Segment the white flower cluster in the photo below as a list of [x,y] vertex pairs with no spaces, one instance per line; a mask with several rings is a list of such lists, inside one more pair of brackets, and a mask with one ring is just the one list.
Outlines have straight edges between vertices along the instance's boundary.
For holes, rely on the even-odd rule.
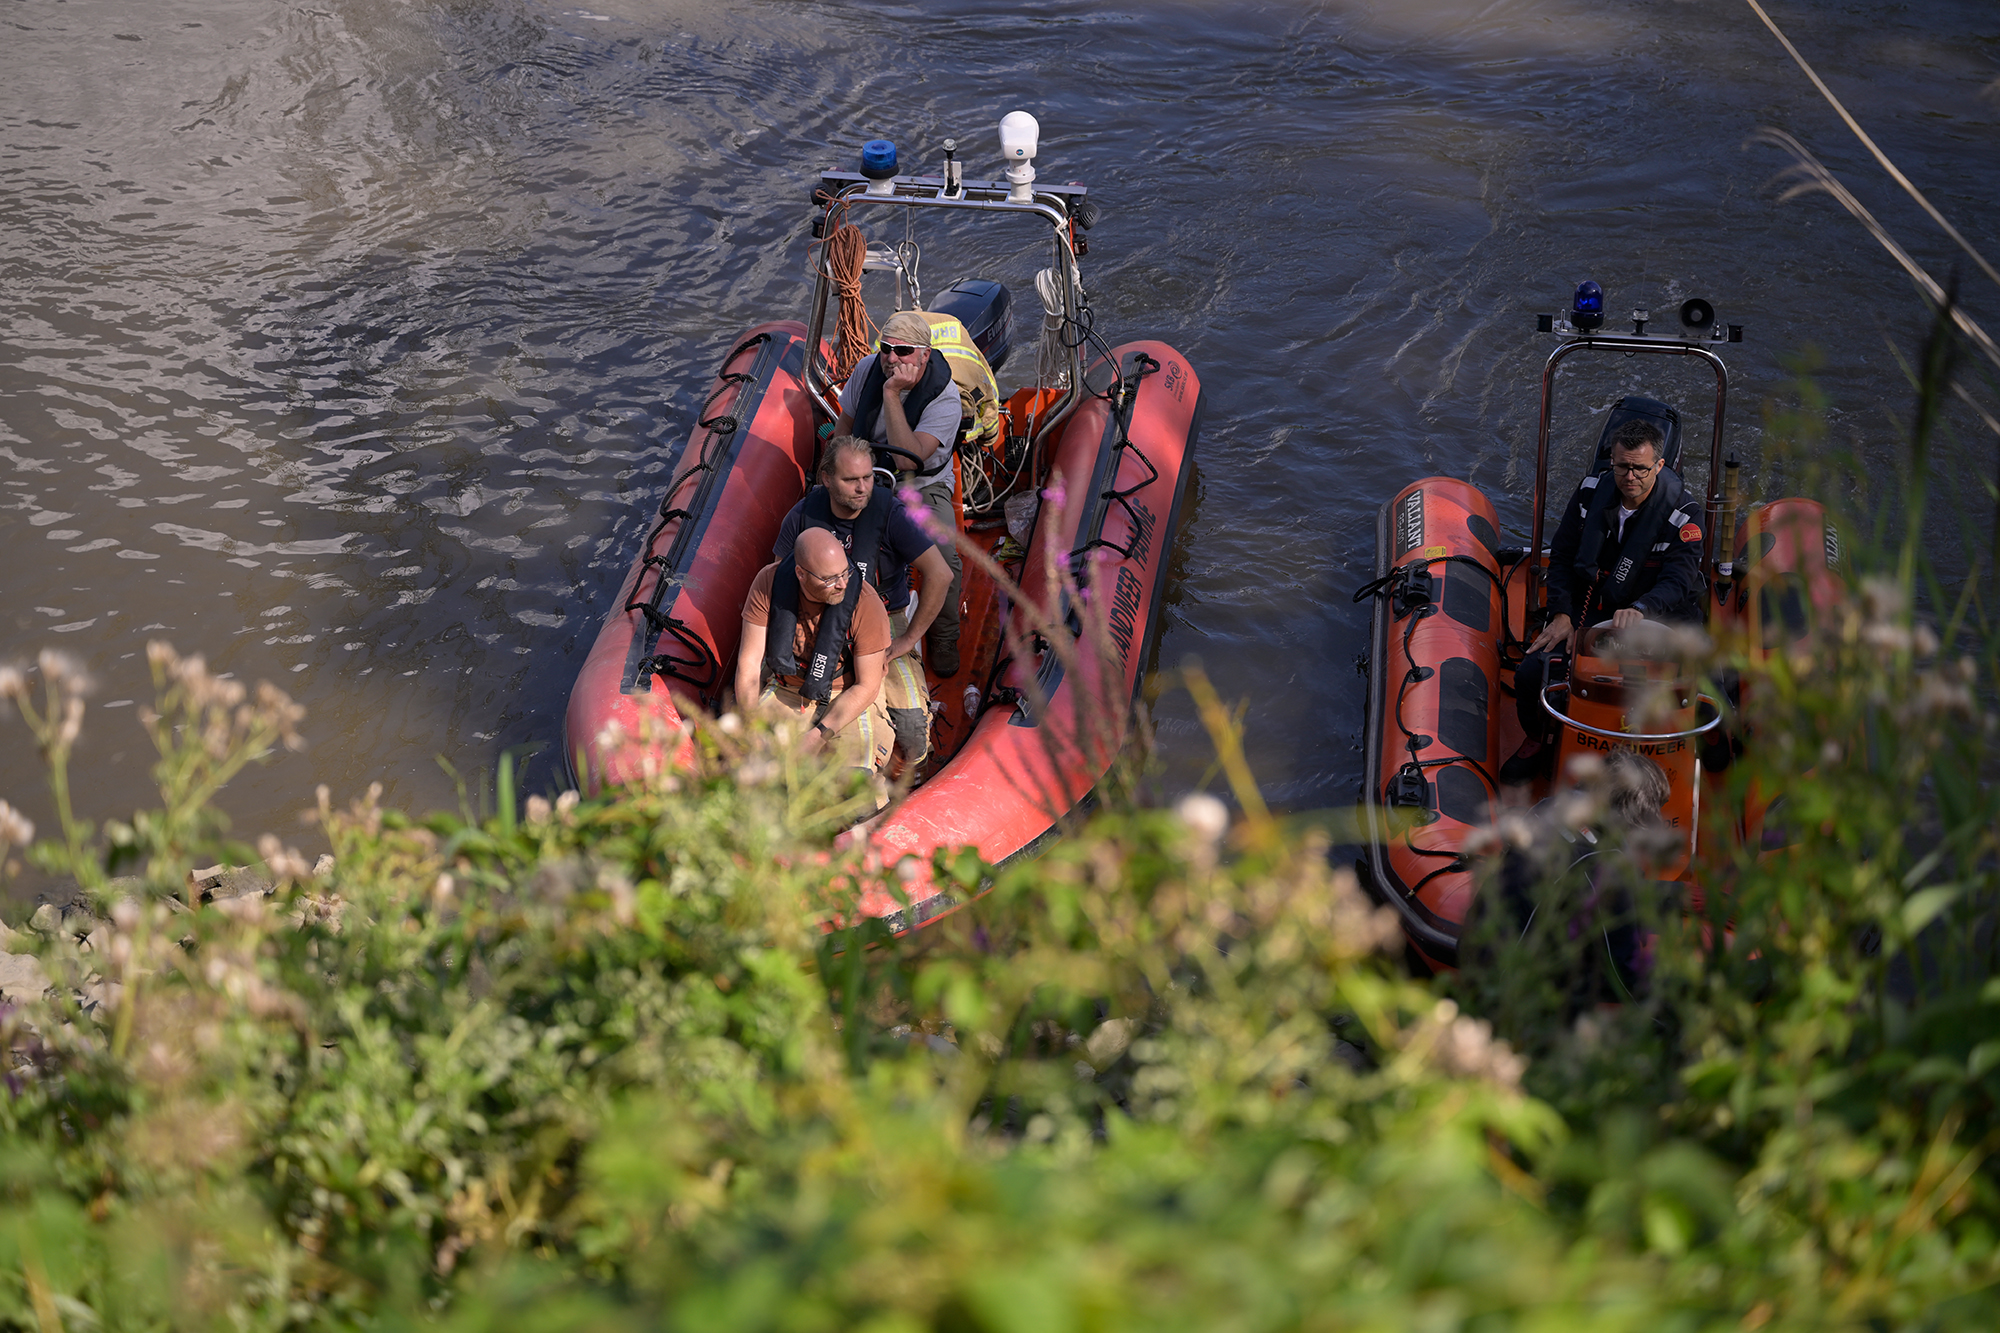
[[27,847],[34,841],[35,829],[32,821],[5,801],[0,799],[0,855],[4,854],[9,846]]
[[1442,998],[1409,1035],[1404,1046],[1441,1072],[1454,1077],[1481,1079],[1517,1092],[1528,1062],[1503,1040],[1494,1039],[1490,1022],[1462,1015],[1454,1001]]
[[1195,792],[1182,797],[1175,807],[1175,813],[1190,833],[1190,858],[1199,869],[1212,869],[1217,862],[1219,846],[1230,825],[1230,814],[1222,801],[1207,793]]
[[266,865],[279,882],[303,883],[312,876],[312,867],[297,849],[287,845],[274,835],[267,833],[259,836],[258,850]]
[[[200,742],[211,759],[224,760],[243,737],[265,728],[290,750],[302,750],[304,742],[296,724],[305,717],[305,710],[277,687],[261,680],[256,687],[254,703],[250,702],[250,693],[239,681],[211,674],[201,653],[183,658],[165,640],[151,640],[147,646],[148,659],[159,682],[171,682],[188,713],[200,719]],[[149,727],[157,725],[161,718],[149,708],[140,715]]]
[[575,824],[575,811],[580,802],[580,794],[571,788],[561,793],[553,804],[540,795],[530,795],[525,802],[524,820],[529,827],[537,829],[547,828],[553,821],[569,828]]
[[38,718],[30,700],[31,687],[26,671],[15,665],[0,666],[0,701],[10,701],[20,708],[36,730],[44,754],[66,754],[79,735],[85,706],[83,700],[95,685],[74,657],[56,650],[43,649],[38,656],[36,664],[51,698],[50,714],[46,720]]

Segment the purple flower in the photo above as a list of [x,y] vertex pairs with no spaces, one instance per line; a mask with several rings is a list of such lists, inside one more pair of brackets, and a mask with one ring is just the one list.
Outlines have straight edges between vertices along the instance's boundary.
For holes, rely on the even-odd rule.
[[914,487],[905,485],[898,489],[897,495],[910,517],[924,534],[936,543],[950,540],[950,535]]

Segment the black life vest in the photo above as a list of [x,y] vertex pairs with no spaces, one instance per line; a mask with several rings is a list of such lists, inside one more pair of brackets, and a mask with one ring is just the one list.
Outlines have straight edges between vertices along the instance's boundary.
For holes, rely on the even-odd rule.
[[[927,407],[954,382],[949,365],[942,352],[932,348],[923,377],[903,397],[903,411],[913,429]],[[854,430],[872,440],[882,409],[887,375],[879,352],[862,383],[852,416]],[[918,470],[919,477],[930,478],[948,467],[957,432],[954,426],[952,439],[941,440],[939,448]],[[890,466],[900,467],[910,462],[899,455],[889,455]],[[875,439],[878,446],[885,440]]]
[[[1661,562],[1652,558],[1661,541],[1695,519],[1679,475],[1663,468],[1650,494],[1626,522],[1622,539],[1614,537],[1620,498],[1609,469],[1585,479],[1581,486],[1590,493],[1574,567],[1576,584],[1580,591],[1578,624],[1588,624],[1593,617],[1624,608],[1645,596],[1651,585],[1639,583],[1649,562],[1656,570]],[[1664,606],[1651,608],[1661,619],[1685,618],[1686,608]]]
[[[882,537],[895,501],[885,488],[878,486],[872,493],[869,502],[853,521],[847,549],[850,559],[863,578],[879,590],[881,582],[878,558]],[[800,532],[810,528],[822,528],[839,533],[828,490],[823,485],[813,487],[802,502]]]
[[795,560],[789,557],[779,564],[772,581],[764,663],[776,676],[803,677],[801,694],[810,701],[823,704],[831,698],[833,679],[844,670],[852,674],[851,626],[863,579],[850,578],[842,601],[824,606],[819,622],[811,661],[803,672],[794,657],[800,591]]

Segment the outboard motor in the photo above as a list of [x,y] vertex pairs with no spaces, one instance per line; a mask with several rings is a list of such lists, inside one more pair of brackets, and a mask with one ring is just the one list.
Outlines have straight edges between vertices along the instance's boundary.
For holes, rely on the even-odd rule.
[[940,294],[928,307],[932,312],[950,315],[962,324],[994,372],[1000,371],[1011,349],[1011,294],[1005,285],[995,280],[974,278],[960,281]]

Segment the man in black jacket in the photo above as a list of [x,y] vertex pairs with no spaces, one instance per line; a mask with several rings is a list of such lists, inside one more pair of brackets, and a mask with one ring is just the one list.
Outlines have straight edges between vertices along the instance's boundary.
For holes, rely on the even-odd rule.
[[[895,635],[887,651],[884,702],[905,760],[918,762],[927,755],[931,708],[923,667],[913,652],[939,614],[954,580],[945,556],[888,490],[877,486],[870,444],[850,436],[836,436],[827,444],[819,473],[820,483],[785,516],[771,555],[777,561],[791,556],[800,531],[822,527],[834,533],[863,577],[881,593]],[[912,598],[909,571],[914,567],[922,576],[921,592]]]
[[1509,786],[1527,783],[1539,771],[1552,744],[1547,734],[1554,722],[1540,699],[1551,655],[1569,655],[1578,629],[1605,619],[1621,630],[1643,619],[1698,624],[1702,617],[1701,529],[1696,521],[1696,505],[1678,476],[1664,467],[1662,434],[1652,423],[1636,419],[1621,426],[1611,439],[1611,468],[1585,478],[1570,501],[1553,540],[1546,579],[1548,620],[1516,672],[1516,705],[1527,737],[1519,751],[1502,766],[1500,780]]

